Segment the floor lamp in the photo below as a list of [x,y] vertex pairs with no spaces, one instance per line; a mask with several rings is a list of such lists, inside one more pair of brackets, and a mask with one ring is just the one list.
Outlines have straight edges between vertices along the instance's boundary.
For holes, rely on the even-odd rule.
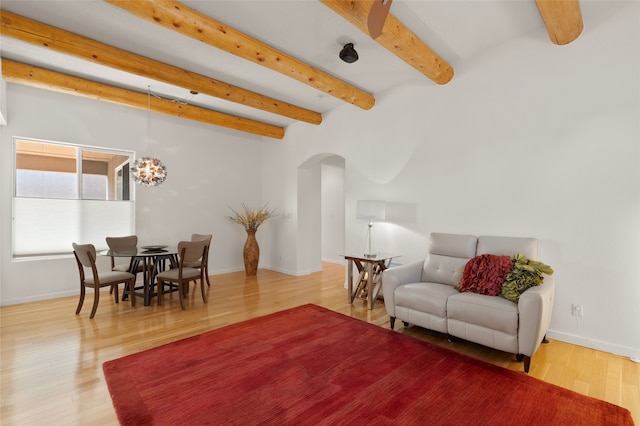
[[364,256],[369,257],[375,257],[376,254],[372,246],[372,233],[373,221],[385,220],[385,207],[386,203],[384,201],[374,200],[357,200],[356,211],[356,218],[368,220],[368,224],[367,239],[365,245]]

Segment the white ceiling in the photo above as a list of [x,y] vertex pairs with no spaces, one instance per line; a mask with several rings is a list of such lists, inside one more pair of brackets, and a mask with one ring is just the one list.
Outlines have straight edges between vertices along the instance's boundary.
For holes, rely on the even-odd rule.
[[[231,26],[292,56],[375,95],[402,84],[437,86],[432,81],[399,59],[317,0],[240,0],[228,1],[184,0],[184,4]],[[324,114],[344,103],[340,100],[273,71],[139,18],[102,0],[18,0],[1,0],[2,9],[144,56],[192,71]],[[480,0],[462,1],[394,0],[390,11],[452,66],[457,76],[462,75],[476,57],[501,44],[520,37],[545,37],[541,41],[553,46],[541,29],[544,25],[533,0],[484,1]],[[2,57],[146,93],[148,85],[155,94],[186,100],[193,104],[285,127],[294,120],[204,95],[190,95],[187,90],[122,72],[26,43],[2,36],[0,42]],[[338,52],[346,42],[353,42],[361,58],[353,64],[344,63],[338,57]]]

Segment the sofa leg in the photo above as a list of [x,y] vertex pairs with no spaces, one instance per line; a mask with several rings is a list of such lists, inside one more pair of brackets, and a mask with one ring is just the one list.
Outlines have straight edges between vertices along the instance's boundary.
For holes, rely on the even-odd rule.
[[548,344],[549,342],[549,341],[546,336],[546,334],[545,334],[541,342],[543,344]]
[[453,342],[457,342],[458,340],[458,338],[452,335],[448,335],[448,342],[453,343]]
[[409,323],[405,321],[403,321],[403,325],[404,327],[408,327],[409,325]]
[[394,327],[396,318],[394,317],[390,317],[390,326],[391,330],[394,330]]
[[524,360],[524,371],[527,375],[529,372],[531,358],[532,357],[521,354],[516,354],[516,360],[519,362],[523,362]]

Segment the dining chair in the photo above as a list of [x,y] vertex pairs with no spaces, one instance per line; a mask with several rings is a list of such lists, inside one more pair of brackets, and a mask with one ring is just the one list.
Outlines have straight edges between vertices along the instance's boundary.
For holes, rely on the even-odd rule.
[[[116,252],[126,252],[130,251],[133,253],[137,252],[138,237],[134,234],[129,236],[119,237],[106,237],[106,242],[110,250]],[[111,271],[117,271],[134,273],[130,268],[135,267],[135,275],[139,273],[144,273],[145,269],[144,266],[144,262],[136,262],[134,265],[132,257],[118,257],[121,259],[128,259],[128,262],[116,262],[116,257],[111,255]],[[128,289],[123,290],[123,299],[125,295]]]
[[212,234],[197,234],[195,233],[191,235],[191,241],[199,241],[203,240],[207,242],[205,255],[204,256],[204,262],[201,263],[200,260],[194,262],[190,262],[187,266],[196,268],[200,268],[200,265],[203,264],[204,271],[204,275],[208,286],[210,286],[210,281],[208,267],[208,262],[210,247],[212,239]]
[[[203,302],[207,303],[206,295],[204,289],[205,254],[207,249],[207,240],[199,240],[197,241],[180,241],[178,244],[178,268],[169,269],[159,273],[156,275],[157,285],[158,305],[162,304],[165,284],[175,283],[179,296],[180,303],[182,310],[186,310],[184,300],[187,292],[189,282],[200,280],[200,284]],[[196,263],[194,262],[199,262],[199,267],[191,267],[187,265]]]
[[[94,288],[94,302],[90,316],[90,320],[94,318],[98,305],[100,297],[100,288],[110,286],[115,292],[114,298],[116,303],[118,303],[118,285],[121,283],[128,284],[132,289],[135,284],[135,275],[128,272],[118,271],[112,271],[98,272],[96,264],[96,250],[94,244],[80,244],[72,243],[75,258],[78,266],[80,277],[80,297],[76,312],[76,316],[80,313],[85,299],[86,287]],[[135,293],[130,291],[131,297],[131,306],[135,308]],[[85,268],[91,270],[91,274],[85,273]]]

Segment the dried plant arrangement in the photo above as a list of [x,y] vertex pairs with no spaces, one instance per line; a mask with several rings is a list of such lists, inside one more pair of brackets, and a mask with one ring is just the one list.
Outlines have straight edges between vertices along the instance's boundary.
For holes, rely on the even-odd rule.
[[261,224],[270,218],[277,216],[274,209],[269,209],[267,204],[258,209],[248,207],[242,202],[242,211],[237,211],[230,207],[229,208],[233,214],[229,216],[226,216],[228,220],[234,223],[242,225],[247,231],[251,230],[256,231]]

